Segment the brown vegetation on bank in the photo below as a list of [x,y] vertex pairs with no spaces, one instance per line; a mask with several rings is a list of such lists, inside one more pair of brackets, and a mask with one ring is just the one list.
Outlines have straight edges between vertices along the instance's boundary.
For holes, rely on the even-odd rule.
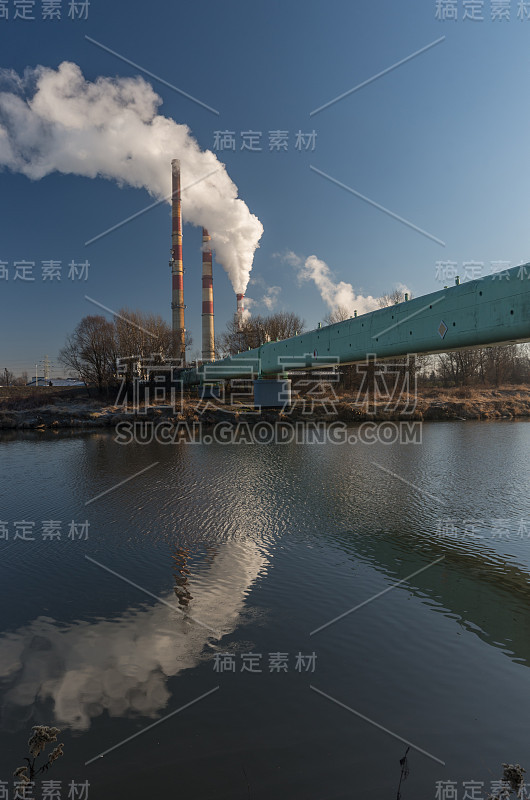
[[39,386],[37,389],[33,386],[10,386],[8,387],[0,387],[0,413],[7,411],[20,411],[40,408],[47,405],[82,402],[88,398],[87,388],[78,386],[70,387]]
[[[375,418],[380,419],[403,419],[408,417],[421,420],[434,420],[463,419],[467,420],[513,418],[530,416],[530,386],[506,386],[493,388],[471,387],[441,388],[419,388],[413,412],[408,414],[399,407],[389,408],[384,401],[375,404]],[[357,406],[346,398],[340,399],[353,409]],[[365,414],[363,418],[369,419],[370,415]]]
[[126,420],[154,421],[167,420],[176,423],[201,421],[205,425],[228,420],[235,424],[239,421],[257,422],[265,418],[310,421],[341,421],[352,424],[368,421],[403,420],[465,420],[508,419],[530,417],[530,386],[507,386],[494,388],[465,387],[446,389],[423,388],[418,390],[416,403],[408,408],[398,404],[393,406],[382,400],[369,409],[353,395],[340,394],[337,399],[321,403],[316,401],[313,406],[308,398],[294,398],[294,406],[287,412],[265,410],[260,414],[248,414],[249,407],[241,404],[223,405],[209,401],[207,405],[191,395],[185,399],[182,410],[177,412],[167,405],[151,406],[137,414],[131,406],[116,406],[102,400],[89,399],[83,388],[0,389],[0,429],[40,430],[66,428],[113,428],[119,422]]

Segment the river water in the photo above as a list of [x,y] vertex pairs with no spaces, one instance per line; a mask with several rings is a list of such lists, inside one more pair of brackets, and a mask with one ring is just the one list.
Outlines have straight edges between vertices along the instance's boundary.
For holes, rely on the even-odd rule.
[[402,798],[439,798],[452,781],[461,798],[472,780],[479,784],[472,797],[486,797],[505,760],[530,765],[530,527],[529,476],[530,424],[524,421],[476,422],[426,423],[421,445],[247,444],[117,445],[111,433],[6,435],[0,442],[2,491],[0,683],[0,778],[13,790],[12,770],[22,764],[32,724],[58,725],[66,754],[37,780],[33,795],[43,797],[42,779],[61,781],[64,799],[72,780],[79,791],[89,781],[91,799],[184,796],[191,798],[395,798],[405,748],[410,772],[402,787]]

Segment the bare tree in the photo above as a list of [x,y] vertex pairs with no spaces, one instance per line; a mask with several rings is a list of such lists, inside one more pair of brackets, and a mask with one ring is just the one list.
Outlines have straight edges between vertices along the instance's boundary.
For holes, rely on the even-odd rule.
[[482,359],[482,355],[479,348],[460,350],[439,355],[438,360],[440,375],[445,386],[451,385],[460,386],[468,385],[473,382],[479,372]]
[[345,306],[338,305],[334,310],[330,312],[325,316],[323,320],[326,325],[330,325],[347,320],[351,317],[351,315],[348,310]]
[[300,317],[292,312],[280,312],[264,317],[259,315],[251,318],[240,324],[238,320],[234,319],[229,322],[226,330],[219,338],[216,344],[217,351],[223,354],[234,354],[241,351],[256,348],[267,342],[286,339],[295,335],[303,330],[304,322]]
[[[405,294],[406,294],[403,290],[395,288],[392,292],[383,294],[378,300],[378,304],[380,308],[383,308],[398,304],[405,301]],[[411,292],[407,297],[411,300],[413,296]]]
[[[121,359],[120,376],[130,379],[141,371],[147,377],[148,367],[163,364],[173,356],[173,339],[171,326],[159,315],[123,308],[115,316],[114,321],[107,321],[103,316],[91,316],[83,318],[72,335],[68,337],[64,348],[60,351],[59,360],[64,366],[88,384],[95,384],[100,391],[117,377],[118,359]],[[192,336],[186,335],[186,346],[191,346]]]
[[107,386],[116,373],[116,356],[117,352],[115,327],[113,323],[108,321],[102,316],[85,316],[80,322],[72,334],[67,338],[65,346],[59,353],[59,361],[68,369],[74,373],[87,384],[95,384],[100,392]]
[[125,307],[120,309],[115,318],[115,326],[118,355],[122,358],[136,358],[144,361],[149,359],[154,363],[160,363],[171,356],[172,344],[172,332],[170,327],[160,315],[147,314],[138,310],[132,310]]
[[14,378],[11,382],[13,386],[23,386],[27,385],[29,379],[28,377],[28,373],[24,371],[21,375]]
[[496,386],[508,382],[513,382],[516,373],[517,351],[516,345],[510,345],[506,346],[497,346],[483,349],[484,367],[484,380]]
[[530,375],[530,364],[527,345],[507,345],[482,348],[470,348],[438,355],[437,376],[445,386],[464,386],[478,384],[499,386],[504,383],[511,383],[515,384],[528,382]]
[[[125,307],[120,309],[115,318],[115,323],[118,353],[120,358],[145,362],[149,361],[153,365],[160,364],[171,358],[173,354],[173,335],[171,327],[160,315],[134,310]],[[190,348],[193,340],[190,334],[186,331],[185,342],[186,348]]]

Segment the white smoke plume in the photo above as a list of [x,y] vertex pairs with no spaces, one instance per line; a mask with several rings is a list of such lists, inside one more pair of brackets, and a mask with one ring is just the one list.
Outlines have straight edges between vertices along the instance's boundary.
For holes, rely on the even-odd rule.
[[322,260],[311,254],[306,260],[304,264],[299,270],[299,278],[304,281],[312,280],[319,290],[322,298],[332,311],[342,307],[352,315],[355,309],[360,315],[375,310],[379,307],[377,298],[356,294],[353,288],[352,284],[342,281],[335,283],[329,266]]
[[[278,303],[279,297],[282,291],[282,287],[275,285],[269,286],[260,275],[255,275],[250,280],[250,285],[264,292],[260,300],[254,301],[250,301],[255,305],[263,305],[268,312],[272,312]],[[245,302],[248,303],[248,298],[245,298]],[[277,257],[278,253],[273,255]]]
[[257,301],[248,296],[245,296],[244,301],[244,306],[240,314],[240,322],[245,323],[249,321],[252,317],[252,313],[251,309],[257,304]]
[[275,307],[278,301],[279,296],[281,292],[281,286],[269,286],[266,291],[262,298],[261,302],[264,304],[268,311],[272,311]]
[[53,172],[111,179],[119,183],[145,189],[158,200],[171,196],[171,160],[178,157],[181,162],[182,188],[182,212],[184,221],[208,228],[217,260],[226,270],[235,292],[245,293],[255,252],[263,232],[263,225],[238,196],[238,189],[228,175],[225,167],[210,150],[202,151],[187,126],[157,113],[161,99],[143,78],[99,78],[93,82],[87,81],[76,64],[64,61],[56,70],[44,67],[28,68],[22,77],[12,71],[0,70],[0,81],[7,89],[0,92],[0,165],[37,181]]
[[284,261],[294,267],[297,271],[300,282],[307,281],[313,281],[319,291],[322,298],[332,312],[342,308],[352,316],[355,310],[362,315],[379,308],[378,299],[370,295],[366,296],[356,293],[351,283],[340,281],[335,283],[330,267],[322,260],[313,254],[304,260],[291,250],[283,254],[276,254]]

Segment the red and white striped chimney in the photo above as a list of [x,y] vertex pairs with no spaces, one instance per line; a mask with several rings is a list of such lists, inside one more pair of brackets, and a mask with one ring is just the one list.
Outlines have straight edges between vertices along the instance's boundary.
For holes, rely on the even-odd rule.
[[237,306],[236,317],[239,326],[241,326],[244,320],[244,294],[238,292],[236,295],[237,302]]
[[215,361],[214,330],[213,286],[212,257],[212,252],[208,244],[212,240],[207,231],[204,227],[202,230],[203,240],[202,265],[202,360],[208,362]]
[[185,362],[184,292],[183,287],[182,231],[180,159],[172,159],[172,244],[170,265],[172,273],[172,319],[173,349],[174,357],[178,360]]

